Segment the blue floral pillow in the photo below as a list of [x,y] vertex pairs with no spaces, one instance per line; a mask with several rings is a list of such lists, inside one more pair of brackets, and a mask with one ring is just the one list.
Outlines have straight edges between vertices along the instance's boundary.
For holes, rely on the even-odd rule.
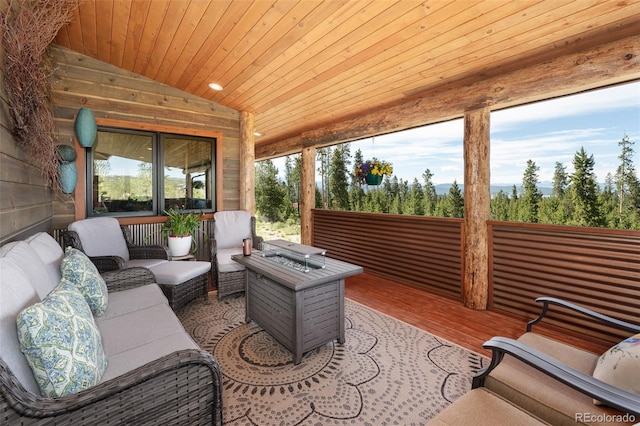
[[74,283],[85,298],[95,316],[102,316],[107,309],[108,301],[108,290],[104,280],[91,260],[81,251],[68,246],[65,251],[65,257],[61,263],[61,269],[62,277]]
[[25,356],[43,396],[55,398],[74,393],[98,384],[107,366],[107,359],[104,352],[100,335],[94,321],[92,313],[85,299],[72,282],[62,279],[56,288],[43,300],[21,311],[17,317],[17,328],[21,351]]

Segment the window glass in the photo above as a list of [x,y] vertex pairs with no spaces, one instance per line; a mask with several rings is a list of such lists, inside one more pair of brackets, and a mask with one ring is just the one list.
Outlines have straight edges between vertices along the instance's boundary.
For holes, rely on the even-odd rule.
[[210,209],[212,205],[210,185],[211,185],[212,156],[211,141],[203,139],[186,138],[178,136],[163,136],[164,168],[164,197],[165,209],[193,210]]
[[153,136],[144,134],[131,134],[99,131],[94,145],[92,149],[92,167],[93,171],[92,194],[92,209],[94,214],[133,212],[153,212]]

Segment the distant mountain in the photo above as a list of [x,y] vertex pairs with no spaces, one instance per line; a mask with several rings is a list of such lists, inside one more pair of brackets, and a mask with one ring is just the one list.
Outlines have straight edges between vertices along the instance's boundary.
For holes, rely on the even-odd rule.
[[[513,186],[513,184],[497,184],[490,186],[491,195],[493,196],[497,194],[501,191],[508,195],[511,195]],[[547,182],[543,182],[538,184],[538,188],[544,196],[549,196],[552,192],[552,188],[551,183]],[[447,195],[452,185],[453,184],[439,184],[434,186],[438,195]],[[522,190],[522,184],[516,184],[516,189],[519,194]],[[458,186],[463,193],[464,190],[464,184],[458,184]]]

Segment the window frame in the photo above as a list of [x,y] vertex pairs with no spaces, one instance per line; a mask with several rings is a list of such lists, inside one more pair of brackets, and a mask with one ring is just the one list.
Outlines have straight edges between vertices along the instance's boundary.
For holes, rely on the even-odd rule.
[[85,173],[84,186],[81,193],[84,197],[84,203],[76,201],[76,206],[84,204],[83,216],[77,218],[106,216],[119,218],[145,217],[150,218],[163,216],[165,200],[164,195],[164,151],[163,140],[167,137],[175,137],[198,141],[203,141],[207,140],[211,142],[211,169],[209,178],[211,182],[206,198],[211,200],[211,207],[203,209],[183,209],[179,211],[190,212],[201,212],[207,214],[211,214],[221,207],[221,201],[219,195],[221,191],[221,162],[218,157],[221,150],[221,137],[218,132],[200,131],[190,131],[168,127],[161,129],[154,129],[143,126],[121,127],[98,122],[98,131],[126,134],[143,135],[149,135],[152,139],[152,171],[153,199],[151,211],[118,212],[99,214],[94,213],[93,204],[93,148],[86,149],[84,154],[84,169]]

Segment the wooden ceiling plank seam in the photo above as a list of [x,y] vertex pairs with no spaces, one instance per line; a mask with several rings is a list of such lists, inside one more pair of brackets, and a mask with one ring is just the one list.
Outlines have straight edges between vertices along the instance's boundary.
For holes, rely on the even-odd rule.
[[152,55],[159,33],[165,31],[162,25],[168,12],[171,2],[168,0],[155,0],[149,9],[144,23],[137,52],[136,52],[132,70],[138,74],[143,75]]
[[86,55],[96,58],[98,51],[97,46],[97,32],[96,27],[97,23],[95,7],[95,3],[83,3],[81,2],[78,8],[80,21],[82,25],[82,29],[83,35],[82,39],[83,43],[83,50]]
[[111,35],[112,37],[111,29],[113,22],[113,2],[102,1],[104,2],[95,2],[96,30],[97,54],[96,58],[108,63],[111,61]]
[[285,69],[289,72],[303,66],[316,54],[326,49],[338,39],[342,38],[345,31],[351,31],[345,21],[356,20],[359,13],[372,7],[387,7],[387,2],[377,2],[370,0],[372,3],[358,2],[348,2],[344,7],[337,10],[327,18],[327,25],[318,26],[314,28],[298,41],[296,46],[292,46],[292,50],[298,53],[292,55],[290,52],[264,66],[261,72],[261,80],[252,79],[244,82],[236,88],[233,93],[228,94],[222,101],[241,106],[248,101],[247,99],[259,96],[261,91],[266,90],[270,87],[276,88],[275,83],[285,74],[280,70]]
[[[274,3],[261,1],[252,3],[248,13],[242,14],[237,23],[229,30],[220,34],[221,41],[212,41],[207,49],[203,49],[199,52],[201,65],[194,75],[192,80],[185,86],[185,90],[203,97],[211,90],[204,83],[208,80],[217,82],[226,88],[228,84],[223,77],[230,64],[238,60],[235,56],[240,56],[252,48],[269,26],[268,22],[273,17],[268,12],[274,7]],[[254,19],[257,14],[258,18]]]
[[[428,14],[424,8],[402,9],[398,8],[395,12],[397,17],[393,22],[388,22],[389,13],[377,15],[364,25],[360,26],[332,45],[330,49],[326,49],[307,62],[308,65],[300,70],[294,70],[285,78],[281,77],[273,88],[279,92],[279,96],[266,99],[254,106],[258,114],[277,104],[281,103],[283,99],[290,99],[309,88],[323,87],[330,84],[327,80],[342,71],[349,70],[354,62],[358,63],[365,57],[369,59],[397,44],[405,38],[405,33],[415,33],[415,27],[419,21],[435,13],[428,9]],[[397,28],[398,22],[403,17],[402,28]],[[338,60],[340,53],[345,60]],[[285,89],[284,82],[290,88]],[[415,13],[416,9],[422,13]]]
[[[385,2],[378,2],[373,5],[376,7],[365,7],[355,10],[351,8],[357,2],[351,2],[347,10],[339,9],[339,17],[330,16],[329,18],[338,21],[330,31],[322,25],[313,29],[299,40],[302,46],[292,46],[291,51],[281,57],[282,61],[274,60],[265,66],[267,72],[262,72],[254,78],[248,79],[243,84],[245,90],[240,90],[241,86],[221,100],[240,107],[239,100],[248,96],[238,97],[236,93],[244,94],[249,89],[259,97],[259,92],[265,88],[270,88],[276,92],[282,91],[283,79],[287,77],[290,79],[296,75],[307,71],[312,63],[330,61],[332,56],[331,50],[336,48],[343,49],[348,49],[350,45],[364,37],[364,31],[357,31],[365,26],[369,29],[376,28],[372,22],[384,15],[387,20],[405,12],[395,4]],[[360,25],[366,12],[369,20]],[[407,3],[403,3],[398,6],[407,7]],[[351,11],[352,15],[348,16],[347,11]],[[354,23],[359,23],[355,27],[354,31]]]
[[[264,67],[282,55],[302,38],[307,31],[307,27],[314,28],[322,23],[331,13],[333,9],[333,2],[320,4],[310,10],[307,2],[301,2],[285,14],[256,44],[257,48],[250,50],[223,75],[228,89],[223,93],[216,94],[212,99],[218,101],[218,97],[223,97],[235,90],[241,80],[250,80],[250,76],[260,72]],[[343,4],[343,0],[335,4]]]
[[[73,12],[70,23],[63,27],[67,32],[67,36],[64,38],[69,40],[69,46],[74,50],[82,52],[84,51],[84,44],[83,39],[82,24],[80,18],[80,12],[79,7],[73,10]],[[54,41],[56,43],[65,41],[61,38],[59,41],[57,37]]]
[[151,6],[151,0],[137,0],[132,2],[129,19],[129,24],[127,28],[127,33],[124,48],[124,53],[122,65],[121,67],[129,71],[133,72],[133,68],[135,61],[136,55],[139,50],[140,43],[149,9]]
[[131,5],[131,0],[115,0],[112,16],[112,20],[110,40],[111,40],[110,51],[110,58],[109,63],[121,68],[124,60],[126,40],[128,30],[130,21]]
[[[265,133],[268,128],[264,123],[258,121],[258,118],[257,121],[260,124],[261,128],[265,128]],[[367,104],[368,104],[372,103],[372,99],[366,99],[361,102]],[[279,109],[281,114],[287,110],[282,110],[286,107],[282,104]],[[308,115],[313,116],[317,114],[317,112],[313,112]],[[349,99],[353,100],[353,97],[354,96],[351,95],[347,96]],[[502,50],[503,48],[504,47],[499,47],[501,48],[497,50]],[[385,93],[385,97],[388,99],[389,98]],[[307,118],[307,116],[303,116],[302,118]],[[338,101],[342,102],[343,100],[341,99]],[[331,106],[327,106],[328,109]],[[295,106],[292,108],[296,108]]]
[[182,60],[185,46],[189,43],[191,37],[196,30],[198,22],[206,16],[209,9],[213,7],[210,2],[200,1],[191,1],[175,32],[172,35],[172,40],[156,70],[155,74],[148,73],[146,76],[166,85],[168,79],[176,64],[184,65],[185,60]]
[[161,24],[162,31],[159,31],[152,50],[152,54],[142,70],[141,74],[150,78],[156,75],[163,61],[175,34],[183,20],[189,5],[189,1],[176,1],[174,0],[170,2],[169,8]]
[[204,15],[199,19],[195,29],[184,46],[176,64],[172,69],[164,83],[178,88],[182,88],[177,84],[186,76],[190,76],[190,72],[192,68],[192,62],[200,50],[205,48],[205,45],[220,31],[228,30],[236,17],[234,12],[239,7],[245,8],[250,3],[244,2],[229,2],[224,9],[217,7],[217,2],[211,2]]

